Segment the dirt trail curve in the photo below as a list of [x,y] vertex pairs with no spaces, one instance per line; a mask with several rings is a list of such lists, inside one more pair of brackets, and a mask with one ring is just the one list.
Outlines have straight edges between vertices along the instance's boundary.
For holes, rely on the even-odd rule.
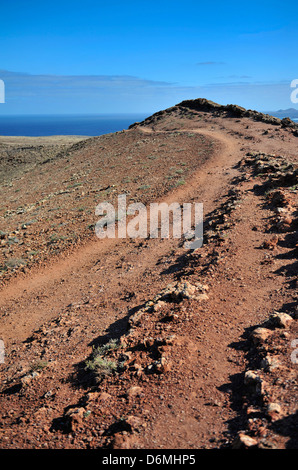
[[[162,378],[143,408],[148,423],[133,439],[130,447],[153,448],[188,448],[217,447],[222,444],[228,431],[237,419],[238,405],[233,396],[245,363],[243,352],[236,346],[245,330],[267,318],[271,310],[289,299],[284,277],[272,274],[285,262],[281,257],[273,266],[264,262],[264,252],[258,248],[264,239],[264,231],[254,227],[264,227],[265,213],[252,189],[254,182],[250,180],[242,184],[242,205],[236,209],[236,229],[230,230],[228,247],[213,255],[220,258],[220,262],[206,273],[204,281],[209,287],[208,300],[196,309],[188,303],[189,313],[195,316],[195,329],[181,324],[180,348],[174,358],[176,370],[169,378]],[[78,309],[80,315],[69,316],[61,337],[52,378],[48,373],[48,388],[56,391],[54,404],[49,410],[51,423],[63,415],[64,410],[80,401],[83,392],[65,379],[72,373],[75,365],[85,360],[91,352],[94,340],[99,337],[119,337],[127,331],[127,314],[153,297],[175,279],[174,263],[186,253],[177,240],[148,239],[144,240],[96,240],[51,262],[47,267],[33,269],[27,274],[12,281],[1,290],[0,307],[0,331],[8,351],[14,350],[33,333],[51,320],[63,321],[63,315]],[[184,185],[166,196],[164,202],[203,202],[206,215],[220,206],[230,190],[235,188],[235,178],[240,175],[236,165],[249,149],[269,151],[277,150],[281,143],[261,137],[255,141],[243,139],[243,135],[234,135],[223,121],[211,129],[208,124],[186,131],[202,134],[213,141],[213,154]],[[24,414],[28,413],[28,425],[24,424],[22,430],[7,430],[7,443],[11,440],[25,447],[34,446],[36,436],[49,447],[97,445],[95,426],[87,444],[75,436],[71,442],[65,434],[48,435],[49,424],[39,431],[35,415],[29,416],[29,406],[36,407],[35,414],[44,409],[42,403],[36,404],[36,398],[42,391],[37,388],[37,395],[13,401],[3,399],[3,410],[25,406]],[[295,142],[289,138],[289,142],[284,142],[284,152],[289,155],[294,148]],[[251,135],[252,129],[245,131],[246,120],[242,120],[241,132]],[[207,247],[202,247],[202,257],[209,255]],[[17,367],[26,368],[26,356]],[[49,339],[44,345],[45,350],[51,344]],[[146,132],[155,132],[148,128],[139,128]],[[91,426],[92,417],[85,426]],[[27,428],[34,422],[29,433]],[[73,334],[76,340],[71,344]],[[26,440],[31,433],[31,441]]]
[[[11,281],[9,285],[1,290],[0,311],[3,315],[0,320],[0,330],[5,343],[26,339],[32,332],[46,321],[58,315],[61,310],[71,303],[79,303],[86,297],[91,285],[109,285],[110,297],[133,284],[136,288],[135,284],[139,275],[129,274],[126,279],[122,279],[120,289],[118,285],[118,280],[114,278],[116,261],[124,255],[131,241],[125,242],[114,239],[96,240],[68,255],[65,255],[42,269],[34,269],[26,276]],[[178,201],[188,201],[192,198],[204,202],[206,209],[210,211],[213,198],[219,196],[221,191],[225,192],[224,181],[228,177],[218,178],[225,166],[225,162],[233,156],[234,145],[223,135],[213,135],[212,132],[193,130],[212,137],[217,143],[214,155],[190,179],[186,186],[169,195],[164,202]],[[150,240],[151,250],[138,250],[134,261],[141,272],[147,271],[155,265],[157,260],[170,249],[172,241],[160,243]],[[98,266],[98,262],[102,267],[105,263],[104,276],[102,280],[98,275],[98,270],[94,275],[94,266]],[[7,307],[10,313],[7,317]]]

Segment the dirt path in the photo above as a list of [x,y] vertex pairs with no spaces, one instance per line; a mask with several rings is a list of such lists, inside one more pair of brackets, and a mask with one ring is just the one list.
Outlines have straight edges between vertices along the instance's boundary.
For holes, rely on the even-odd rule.
[[[109,292],[112,297],[131,285],[135,285],[138,275],[131,274],[121,281],[121,286],[117,288],[118,279],[114,279],[117,260],[124,256],[131,241],[120,241],[116,239],[97,240],[63,257],[42,269],[35,269],[23,278],[11,281],[9,285],[1,291],[0,311],[3,315],[0,320],[0,329],[4,342],[8,344],[12,341],[23,341],[36,329],[45,322],[56,316],[70,303],[79,303],[85,300],[87,295],[95,295],[96,290],[91,290],[94,283],[98,285],[109,284]],[[208,136],[212,135],[217,144],[215,152],[211,159],[191,177],[187,185],[168,195],[164,202],[170,203],[174,201],[189,201],[193,198],[204,202],[206,211],[211,210],[213,201],[224,189],[224,181],[227,180],[227,175],[217,178],[222,173],[224,162],[232,157],[234,146],[229,140],[222,135],[214,136],[208,131],[201,132]],[[158,258],[162,256],[174,246],[175,242],[165,240],[161,243],[150,239],[150,250],[139,249],[131,262],[143,272],[150,270],[156,263]],[[104,279],[100,275],[100,271],[94,272],[94,267],[99,264],[104,265],[103,273]],[[206,178],[208,182],[206,187]]]
[[[177,383],[175,395],[169,396],[167,392],[168,384],[160,387],[160,400],[156,397],[159,403],[153,411],[152,423],[142,438],[142,444],[149,448],[153,444],[161,448],[197,448],[198,444],[203,447],[218,447],[223,444],[238,422],[238,412],[240,408],[240,402],[235,401],[235,393],[242,384],[242,377],[245,360],[243,351],[238,348],[241,342],[241,336],[251,327],[266,320],[278,302],[282,305],[281,294],[285,290],[283,278],[276,279],[262,264],[264,253],[259,248],[263,239],[259,233],[252,230],[253,226],[262,223],[263,214],[257,209],[257,202],[250,193],[239,209],[239,230],[230,237],[229,253],[225,253],[215,275],[204,276],[204,281],[210,286],[209,299],[199,311],[195,312],[196,318],[191,329],[186,329],[185,348],[181,353],[177,367]],[[274,270],[279,267],[275,265]]]
[[[210,265],[215,264],[203,276],[199,271],[193,275],[209,286],[208,300],[199,305],[186,304],[191,320],[175,330],[180,339],[179,346],[172,358],[172,369],[175,373],[155,381],[150,399],[142,408],[148,424],[133,440],[131,446],[145,448],[187,448],[220,447],[239,424],[238,412],[240,406],[235,395],[245,362],[243,351],[237,346],[244,332],[253,325],[264,320],[272,308],[287,301],[289,297],[284,278],[273,274],[284,263],[281,258],[272,265],[264,263],[264,252],[259,249],[264,237],[263,233],[265,213],[252,189],[255,182],[251,181],[241,183],[241,204],[236,208],[234,218],[235,226],[230,231],[228,244],[213,251],[203,247],[203,257],[211,256]],[[45,342],[38,346],[45,356],[47,348],[53,353],[55,372],[31,395],[3,400],[2,409],[9,415],[10,408],[23,409],[29,423],[18,429],[7,430],[7,439],[26,447],[35,446],[37,435],[49,447],[72,447],[66,435],[48,436],[49,425],[63,414],[64,410],[80,401],[83,391],[75,388],[65,379],[91,352],[95,339],[121,336],[127,330],[127,314],[144,303],[175,279],[173,264],[186,253],[177,240],[163,239],[128,240],[96,240],[41,269],[36,268],[22,278],[13,279],[1,292],[0,307],[0,331],[8,350],[16,352],[21,342],[52,320],[61,325],[61,343],[52,344],[49,334],[57,328],[51,324],[45,328]],[[186,131],[203,134],[214,141],[214,153],[189,180],[186,185],[167,195],[163,202],[204,202],[204,214],[208,214],[218,207],[234,187],[234,178],[240,175],[236,165],[248,149],[242,139],[231,135],[218,127],[214,130],[202,128],[193,128]],[[48,390],[55,389],[55,402],[49,410],[48,424],[41,428],[33,424],[28,437],[28,429],[44,407],[37,397]],[[28,358],[21,358],[21,364],[14,364],[15,372],[27,366]],[[75,447],[85,446],[83,438],[72,442]],[[259,142],[254,142],[250,148],[259,148]],[[36,342],[41,344],[40,333]],[[93,442],[90,434],[88,442]],[[151,129],[142,130],[152,133]]]

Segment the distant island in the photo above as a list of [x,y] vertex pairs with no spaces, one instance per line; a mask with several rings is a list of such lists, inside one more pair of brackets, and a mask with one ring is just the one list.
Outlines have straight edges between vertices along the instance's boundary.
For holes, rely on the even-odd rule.
[[288,117],[292,119],[298,119],[298,109],[293,108],[289,108],[284,110],[281,109],[277,111],[267,111],[266,114],[269,114],[275,117],[282,118]]

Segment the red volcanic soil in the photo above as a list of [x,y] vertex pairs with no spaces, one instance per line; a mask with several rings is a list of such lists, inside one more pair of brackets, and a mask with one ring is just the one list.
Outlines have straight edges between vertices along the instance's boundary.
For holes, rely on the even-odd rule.
[[[127,449],[297,448],[297,359],[295,341],[298,337],[297,316],[297,194],[298,182],[297,129],[292,122],[282,121],[236,107],[222,107],[202,99],[183,103],[156,114],[124,131],[53,148],[47,143],[37,152],[37,143],[23,150],[15,143],[0,149],[3,163],[1,209],[1,259],[0,337],[5,343],[5,361],[0,366],[0,447],[4,449],[28,448]],[[186,250],[183,240],[173,238],[99,239],[94,234],[95,206],[102,201],[115,202],[119,194],[126,194],[129,202],[196,202],[204,204],[204,239],[202,248]]]

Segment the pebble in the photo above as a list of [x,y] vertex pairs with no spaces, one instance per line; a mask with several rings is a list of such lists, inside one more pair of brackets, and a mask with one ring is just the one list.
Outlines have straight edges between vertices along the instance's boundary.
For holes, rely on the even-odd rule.
[[128,398],[132,398],[138,396],[140,396],[142,394],[143,388],[139,386],[133,386],[129,388],[126,394]]
[[260,344],[264,343],[267,339],[267,338],[271,336],[273,332],[270,330],[266,328],[258,327],[251,333],[251,338],[254,344]]
[[281,407],[278,403],[273,403],[273,402],[268,404],[267,411],[268,416],[270,417],[272,421],[275,421],[279,419],[282,412],[282,408]]
[[239,434],[232,446],[235,449],[241,449],[255,447],[258,445],[258,441],[255,439],[243,433],[239,433]]
[[293,319],[290,315],[280,312],[282,313],[276,313],[271,315],[270,318],[270,322],[271,322],[273,326],[281,328],[286,328],[292,323]]
[[281,365],[277,358],[267,355],[266,357],[262,359],[261,363],[261,367],[266,370],[272,371],[273,370],[280,367]]

